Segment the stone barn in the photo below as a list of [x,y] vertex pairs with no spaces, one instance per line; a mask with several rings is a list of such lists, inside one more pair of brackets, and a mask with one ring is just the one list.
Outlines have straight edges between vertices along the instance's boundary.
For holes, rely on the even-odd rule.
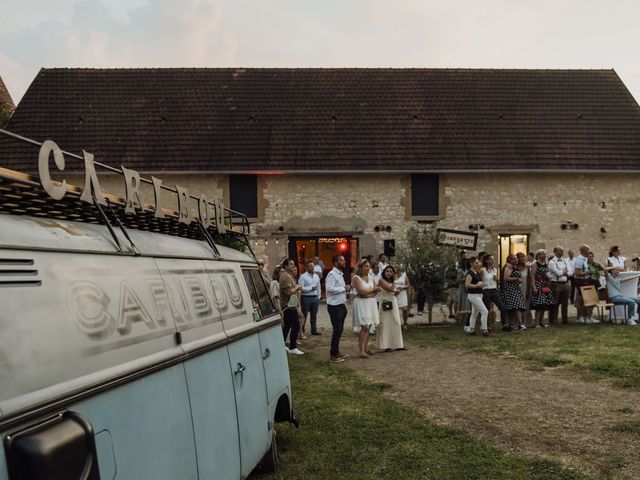
[[[380,69],[41,69],[10,119],[8,130],[41,141],[50,138],[68,152],[90,151],[98,161],[118,167],[122,165],[215,198],[250,217],[255,251],[273,266],[285,255],[301,261],[318,254],[326,263],[335,252],[349,254],[352,266],[359,256],[382,252],[384,240],[394,240],[400,254],[408,228],[427,224],[478,234],[478,249],[492,251],[503,262],[508,253],[564,244],[566,249],[587,241],[602,261],[610,244],[618,244],[629,259],[640,253],[640,228],[636,218],[640,191],[640,108],[614,70]],[[33,173],[37,168],[37,151],[0,137],[0,166]],[[102,190],[123,195],[121,178],[102,176]],[[82,183],[71,174],[81,171],[80,165],[69,161],[64,176],[72,183]]]

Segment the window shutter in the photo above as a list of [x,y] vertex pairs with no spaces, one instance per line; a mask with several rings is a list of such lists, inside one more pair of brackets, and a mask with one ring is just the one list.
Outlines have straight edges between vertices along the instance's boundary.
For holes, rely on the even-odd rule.
[[244,214],[250,218],[258,218],[258,200],[257,175],[247,174],[229,175],[230,201],[230,208]]
[[412,174],[411,179],[411,216],[435,216],[439,215],[439,174]]

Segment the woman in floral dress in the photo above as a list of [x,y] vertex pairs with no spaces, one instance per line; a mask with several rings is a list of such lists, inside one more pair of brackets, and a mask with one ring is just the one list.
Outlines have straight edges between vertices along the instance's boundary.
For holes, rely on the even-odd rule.
[[510,254],[507,260],[507,264],[504,270],[503,287],[501,293],[502,298],[509,317],[509,323],[505,323],[503,327],[503,331],[511,331],[517,329],[526,329],[523,319],[523,314],[526,309],[526,305],[521,287],[523,280],[521,277],[521,272],[517,267],[518,260],[515,254]]
[[535,314],[536,328],[546,326],[544,323],[544,312],[549,310],[555,303],[551,288],[551,284],[549,276],[549,271],[547,263],[547,254],[546,250],[542,249],[536,252],[535,257],[535,261],[531,268],[531,278],[532,276],[530,305],[531,309],[535,310]]

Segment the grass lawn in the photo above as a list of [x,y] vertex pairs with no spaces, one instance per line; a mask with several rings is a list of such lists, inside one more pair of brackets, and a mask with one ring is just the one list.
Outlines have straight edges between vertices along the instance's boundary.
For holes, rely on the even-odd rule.
[[508,454],[459,430],[435,426],[427,422],[414,411],[386,398],[381,394],[391,385],[369,382],[350,369],[337,367],[306,356],[291,360],[291,373],[294,402],[301,415],[302,424],[298,431],[286,424],[278,425],[278,443],[280,455],[280,468],[275,475],[252,477],[263,479],[292,479],[317,480],[336,479],[438,479],[510,479],[581,479],[588,478],[576,472],[564,469],[556,462],[530,459]]
[[505,333],[499,332],[493,338],[470,337],[464,333],[461,326],[437,328],[412,328],[405,334],[415,345],[451,348],[464,348],[483,353],[499,355],[512,355],[531,362],[532,368],[552,367],[566,365],[581,373],[587,378],[612,378],[619,387],[640,389],[640,327],[607,324],[591,326],[571,324],[558,327],[532,329],[522,332]]

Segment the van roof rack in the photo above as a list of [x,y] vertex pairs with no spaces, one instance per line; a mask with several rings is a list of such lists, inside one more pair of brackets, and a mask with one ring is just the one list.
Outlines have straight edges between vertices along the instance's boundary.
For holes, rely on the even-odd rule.
[[[220,217],[214,215],[207,226],[189,210],[192,220],[188,223],[180,220],[179,211],[162,208],[162,217],[157,216],[154,204],[137,205],[135,212],[125,212],[126,200],[118,196],[102,193],[108,206],[102,206],[95,200],[91,203],[81,200],[82,189],[67,183],[65,194],[61,200],[55,200],[45,191],[38,176],[24,173],[0,167],[0,213],[31,216],[106,225],[113,237],[119,251],[123,251],[113,229],[114,225],[122,230],[125,237],[131,243],[132,251],[137,252],[126,231],[129,228],[206,241],[210,245],[216,256],[220,256],[215,243],[227,245],[237,242],[245,246],[255,259],[255,255],[250,244],[250,224],[245,214],[223,207]],[[13,138],[39,147],[43,144],[0,128],[0,133]],[[94,161],[94,166],[125,176],[122,170]],[[179,194],[176,188],[161,185],[161,189]],[[67,152],[61,152],[66,156],[82,160],[83,157]],[[140,182],[152,184],[152,180],[140,177]],[[188,194],[189,198],[197,202],[201,198]],[[37,159],[37,150],[33,157]],[[218,207],[211,202],[211,207]]]

